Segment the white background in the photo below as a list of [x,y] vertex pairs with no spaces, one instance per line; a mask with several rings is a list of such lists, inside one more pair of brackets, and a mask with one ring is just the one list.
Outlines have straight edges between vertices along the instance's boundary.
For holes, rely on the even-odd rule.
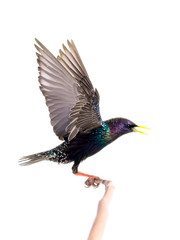
[[99,90],[101,98],[101,115],[104,120],[114,117],[126,117],[138,124],[152,128],[148,136],[136,133],[125,135],[96,155],[88,159],[81,164],[79,170],[112,180],[116,188],[111,204],[104,239],[142,240],[146,239],[180,239],[180,152],[179,148],[180,118],[180,86],[180,10],[179,1],[127,1],[21,1],[17,0],[1,3],[0,15],[1,29],[0,39],[1,83],[0,100],[1,106],[1,119],[0,201],[0,239],[53,240],[86,239],[95,216],[98,202],[104,191],[103,185],[98,189],[86,189],[83,184],[85,180],[83,177],[76,177],[71,172],[72,164],[62,165],[46,161],[27,167],[20,167],[17,160],[23,156],[50,149],[60,144],[51,127],[47,109],[44,98],[39,90],[37,65],[34,44],[35,37],[41,41],[57,56],[58,50],[67,39],[73,39],[80,53],[94,86]]

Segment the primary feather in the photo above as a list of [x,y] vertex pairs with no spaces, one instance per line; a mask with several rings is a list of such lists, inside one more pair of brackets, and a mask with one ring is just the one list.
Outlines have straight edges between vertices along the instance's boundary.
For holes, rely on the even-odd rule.
[[98,91],[94,89],[78,52],[73,41],[68,41],[69,50],[63,45],[64,52],[60,49],[60,55],[56,59],[51,53],[41,42],[35,39],[39,46],[35,45],[35,46],[38,51],[39,76],[40,88],[46,100],[46,103],[49,109],[51,121],[54,131],[59,138],[68,138],[69,141],[73,139],[79,132],[90,132],[93,128],[101,126],[101,118],[99,110],[99,96]]

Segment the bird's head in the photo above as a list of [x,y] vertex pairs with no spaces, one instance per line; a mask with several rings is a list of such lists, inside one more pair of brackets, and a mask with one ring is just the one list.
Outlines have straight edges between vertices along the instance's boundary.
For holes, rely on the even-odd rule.
[[121,135],[132,132],[137,132],[145,134],[148,134],[144,132],[139,130],[138,128],[150,129],[146,127],[142,126],[140,126],[129,120],[124,118],[116,118],[118,119],[114,119],[112,128],[113,128],[113,132],[119,133]]

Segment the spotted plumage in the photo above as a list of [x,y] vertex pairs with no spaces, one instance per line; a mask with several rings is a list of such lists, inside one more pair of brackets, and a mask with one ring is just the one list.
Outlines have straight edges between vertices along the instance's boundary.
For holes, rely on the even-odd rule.
[[[60,55],[56,59],[53,55],[43,44],[36,39],[37,44],[35,46],[38,52],[37,57],[38,64],[40,89],[44,96],[50,113],[51,123],[55,133],[63,143],[51,150],[23,157],[20,161],[22,165],[27,165],[44,160],[48,160],[65,164],[70,162],[74,162],[72,169],[74,174],[78,174],[78,167],[80,162],[93,155],[122,135],[135,131],[140,131],[136,129],[137,125],[127,119],[121,118],[116,118],[105,121],[102,120],[99,108],[99,93],[93,86],[73,41],[68,41],[69,50],[63,45],[64,52],[60,50]],[[86,174],[80,174],[84,176],[91,176]]]

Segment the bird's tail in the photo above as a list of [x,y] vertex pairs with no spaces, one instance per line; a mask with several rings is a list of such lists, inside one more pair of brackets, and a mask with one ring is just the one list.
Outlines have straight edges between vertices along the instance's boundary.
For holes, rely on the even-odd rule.
[[22,157],[19,161],[19,164],[23,166],[29,165],[45,160],[49,159],[48,158],[49,151],[44,151],[46,152],[41,152],[39,153],[26,156]]

